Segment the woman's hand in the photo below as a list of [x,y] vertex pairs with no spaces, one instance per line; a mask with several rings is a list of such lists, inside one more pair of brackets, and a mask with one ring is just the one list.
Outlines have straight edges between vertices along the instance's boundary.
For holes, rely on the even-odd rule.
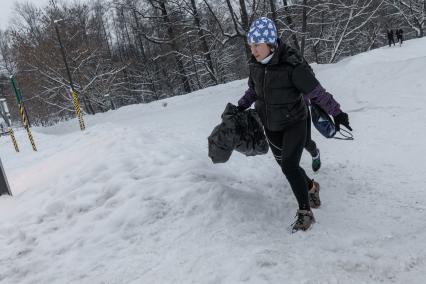
[[352,129],[349,124],[348,114],[344,112],[340,112],[338,115],[334,116],[334,120],[337,132],[338,131],[340,130],[340,125],[341,125],[345,126],[348,130],[352,131]]

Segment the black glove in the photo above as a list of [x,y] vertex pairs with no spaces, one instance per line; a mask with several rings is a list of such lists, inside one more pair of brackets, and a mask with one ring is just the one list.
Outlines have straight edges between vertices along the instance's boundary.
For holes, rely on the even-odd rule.
[[334,117],[335,127],[336,125],[336,130],[339,131],[340,129],[340,125],[341,125],[345,126],[348,130],[352,131],[352,129],[349,125],[349,121],[347,113],[343,112],[340,112],[339,114]]
[[237,107],[237,111],[240,112],[242,112],[246,110],[247,108],[241,105],[238,105]]

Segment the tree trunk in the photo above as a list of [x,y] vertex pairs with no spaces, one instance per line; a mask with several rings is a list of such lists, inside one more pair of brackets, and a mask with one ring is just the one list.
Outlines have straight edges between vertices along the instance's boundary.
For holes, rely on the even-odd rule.
[[232,19],[233,21],[234,27],[237,34],[242,40],[246,55],[247,58],[250,58],[251,54],[251,52],[246,39],[246,35],[245,33],[248,32],[249,27],[248,26],[248,17],[246,8],[244,0],[240,0],[241,17],[242,23],[241,25],[244,30],[242,35],[237,21],[235,18],[235,14],[230,0],[226,0],[227,5]]
[[[171,41],[172,48],[178,53],[179,53],[178,47],[177,43],[175,39],[175,33],[170,19],[165,5],[165,1],[162,1],[158,4],[160,4],[161,13],[163,17],[163,19],[167,26],[167,30],[168,36]],[[178,71],[180,75],[181,80],[184,87],[185,92],[189,93],[190,91],[191,93],[191,87],[182,62],[179,57],[175,55],[175,59],[177,64]]]
[[198,35],[199,39],[201,42],[201,48],[207,63],[208,70],[207,70],[211,78],[215,85],[217,84],[217,78],[216,78],[212,60],[209,48],[208,47],[207,41],[203,31],[201,28],[201,23],[196,5],[195,0],[191,0],[191,3],[194,14],[194,21],[196,26],[198,30]]
[[304,55],[305,47],[306,34],[307,26],[307,0],[303,0],[302,21],[302,34],[300,50],[302,56]]
[[141,55],[143,62],[143,63],[147,68],[145,69],[147,73],[149,82],[150,82],[151,90],[154,94],[155,97],[157,97],[157,92],[150,69],[147,65],[148,65],[148,62],[144,46],[142,41],[142,37],[140,31],[140,27],[139,20],[136,13],[136,8],[132,6],[133,11],[133,15],[136,26],[136,32],[137,42],[138,42]]
[[275,0],[269,0],[269,4],[271,12],[271,18],[277,26],[278,21],[277,20],[277,15],[275,3]]
[[[283,0],[285,16],[285,19],[290,28],[293,30],[294,28],[292,17],[290,15],[290,9],[289,11],[287,0]],[[291,37],[294,47],[298,50],[300,50],[300,48],[296,34],[292,31],[291,32]]]

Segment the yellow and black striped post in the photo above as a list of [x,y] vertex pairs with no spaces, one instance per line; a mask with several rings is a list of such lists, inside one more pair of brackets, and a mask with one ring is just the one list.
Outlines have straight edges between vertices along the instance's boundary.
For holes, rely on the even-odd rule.
[[31,132],[28,121],[26,116],[24,107],[22,103],[18,104],[18,105],[21,118],[23,124],[25,129],[26,129],[30,142],[34,151],[37,151],[37,149]]
[[83,117],[78,99],[78,97],[75,91],[71,89],[71,95],[75,112],[77,117],[79,121],[80,128],[82,131],[85,130],[85,126],[84,122]]
[[67,72],[67,75],[69,79],[71,90],[71,95],[75,112],[76,115],[79,121],[79,123],[81,131],[85,130],[85,127],[83,117],[78,100],[78,96],[76,91],[75,90],[70,70],[67,61],[64,46],[63,46],[58,26],[58,23],[62,21],[63,20],[54,20],[54,25],[56,32],[60,48],[61,53],[63,58],[65,67]]
[[26,130],[31,144],[34,151],[37,151],[37,149],[32,135],[31,132],[28,119],[26,113],[21,93],[19,89],[20,88],[17,88],[15,80],[13,74],[10,78],[12,85],[17,101],[20,115],[23,125]]
[[12,140],[12,142],[14,146],[16,152],[19,152],[19,148],[12,128],[9,128],[8,133],[10,136]]

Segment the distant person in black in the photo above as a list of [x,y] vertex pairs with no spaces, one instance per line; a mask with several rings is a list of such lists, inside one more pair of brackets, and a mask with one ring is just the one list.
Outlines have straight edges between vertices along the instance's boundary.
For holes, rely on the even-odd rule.
[[397,43],[398,41],[401,46],[403,42],[403,30],[401,29],[400,29],[396,30]]
[[391,44],[392,42],[395,47],[394,35],[393,30],[389,29],[387,32],[388,41],[389,43],[389,47],[391,47]]

